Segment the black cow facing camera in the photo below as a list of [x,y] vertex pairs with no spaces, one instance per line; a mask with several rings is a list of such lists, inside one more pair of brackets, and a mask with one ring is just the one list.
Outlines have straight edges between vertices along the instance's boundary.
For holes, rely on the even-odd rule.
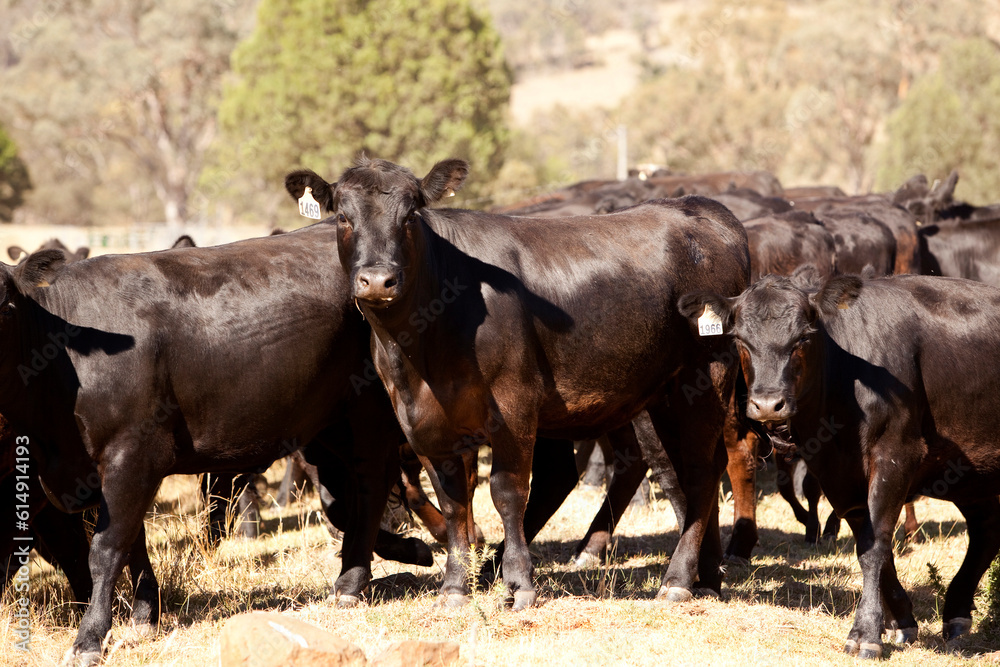
[[853,627],[844,650],[868,659],[882,655],[882,630],[888,627],[895,642],[912,643],[918,635],[911,602],[896,577],[891,542],[901,507],[916,495],[953,501],[968,521],[969,547],[964,562],[947,590],[943,612],[943,633],[946,641],[969,632],[975,587],[1000,548],[1000,449],[995,438],[1000,426],[996,379],[1000,362],[1000,290],[972,281],[909,275],[865,280],[856,276],[836,276],[816,284],[801,274],[788,278],[769,275],[735,298],[704,291],[683,296],[678,305],[686,316],[696,319],[707,304],[721,316],[726,332],[735,337],[749,391],[747,415],[784,435],[799,453],[839,516],[846,519],[855,537],[864,584]]

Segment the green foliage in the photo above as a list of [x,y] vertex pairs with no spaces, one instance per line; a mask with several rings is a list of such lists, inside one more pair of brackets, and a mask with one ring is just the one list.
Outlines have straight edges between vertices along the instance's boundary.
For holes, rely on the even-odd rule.
[[900,106],[891,116],[887,124],[887,140],[882,152],[877,186],[887,189],[896,187],[914,173],[924,173],[930,178],[946,178],[952,169],[958,169],[961,177],[956,192],[957,198],[980,204],[996,202],[1000,193],[1000,169],[995,158],[1000,152],[1000,117],[996,112],[996,100],[1000,98],[1000,49],[990,40],[975,38],[953,42],[942,54],[939,69],[917,80]]
[[255,32],[235,50],[232,61],[237,80],[226,88],[219,115],[224,134],[217,146],[213,166],[202,175],[203,189],[231,192],[239,205],[255,204],[254,192],[280,193],[282,176],[293,167],[306,166],[332,178],[349,165],[359,152],[405,164],[421,176],[435,161],[452,156],[469,159],[473,170],[466,196],[488,182],[501,166],[506,134],[504,119],[509,96],[510,74],[504,62],[498,36],[487,16],[476,10],[468,0],[262,0]]
[[940,614],[940,610],[943,606],[947,590],[945,583],[938,567],[933,563],[927,561],[928,577],[928,582],[934,594],[935,600],[935,612]]
[[18,155],[17,147],[1,126],[0,129],[0,222],[12,222],[14,210],[24,202],[24,193],[32,187],[27,167]]
[[984,616],[979,625],[979,631],[981,632],[987,629],[995,630],[1000,628],[1000,559],[995,559],[987,571],[984,579],[983,594],[986,603],[983,612]]
[[229,69],[229,55],[241,32],[239,21],[249,0],[227,0],[226,7],[197,0],[93,0],[83,3],[57,3],[29,0],[0,8],[0,18],[10,23],[10,67],[0,70],[0,111],[31,169],[36,188],[28,204],[35,217],[58,222],[83,222],[119,218],[180,222],[194,216],[187,202],[201,168],[202,157],[215,131],[215,111],[222,75]]

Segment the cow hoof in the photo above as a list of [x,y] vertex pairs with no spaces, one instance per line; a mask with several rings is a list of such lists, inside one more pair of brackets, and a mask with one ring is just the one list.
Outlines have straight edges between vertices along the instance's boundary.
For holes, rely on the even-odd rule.
[[855,640],[849,639],[844,643],[843,652],[849,655],[854,655],[858,652],[859,648],[858,644]]
[[706,598],[710,598],[721,599],[720,593],[710,588],[695,588],[692,592],[693,597]]
[[62,663],[62,667],[92,667],[98,665],[101,660],[101,651],[79,652],[74,647],[68,650],[63,659]]
[[685,602],[692,599],[693,595],[690,590],[682,587],[674,586],[668,587],[663,585],[657,594],[656,599],[668,602]]
[[882,655],[882,645],[877,643],[862,642],[860,645],[857,656],[860,659],[879,659]]
[[530,590],[528,591],[516,591],[513,595],[514,601],[512,609],[514,611],[522,611],[534,605],[538,596],[535,591]]
[[915,626],[910,628],[898,628],[893,630],[889,630],[888,634],[892,642],[898,645],[908,645],[912,644],[917,640],[918,630]]
[[946,642],[960,637],[970,632],[972,623],[971,618],[964,618],[960,617],[945,621],[943,629],[943,635]]
[[360,604],[361,600],[359,596],[344,594],[339,594],[332,597],[336,608],[341,609],[347,609],[356,607]]
[[467,605],[469,600],[467,594],[457,593],[452,593],[448,594],[443,594],[439,595],[433,606],[436,609],[457,609]]
[[725,562],[735,567],[744,567],[750,565],[750,560],[746,558],[732,554],[725,554],[724,557]]
[[602,563],[599,557],[591,553],[583,552],[577,556],[573,562],[574,567],[583,569],[587,569],[597,567]]

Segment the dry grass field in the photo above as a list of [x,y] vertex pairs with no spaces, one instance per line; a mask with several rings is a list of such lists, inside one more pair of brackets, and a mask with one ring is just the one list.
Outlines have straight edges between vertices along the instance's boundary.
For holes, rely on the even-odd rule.
[[[845,523],[836,543],[807,546],[787,504],[774,492],[773,474],[764,472],[760,484],[759,522],[762,538],[751,565],[729,568],[721,600],[700,599],[667,607],[652,600],[677,537],[670,504],[659,498],[647,507],[630,508],[621,523],[615,549],[600,567],[578,570],[566,564],[602,500],[602,490],[580,486],[533,544],[540,606],[517,615],[503,609],[501,589],[477,590],[467,608],[444,612],[431,609],[445,554],[437,548],[435,567],[402,566],[376,558],[369,603],[350,610],[337,610],[325,599],[339,569],[338,548],[316,516],[317,500],[310,496],[285,510],[265,509],[260,540],[226,539],[218,550],[209,549],[200,534],[204,516],[198,512],[195,477],[168,478],[146,523],[165,608],[160,633],[152,638],[135,638],[128,629],[129,584],[122,582],[106,665],[218,665],[218,634],[228,618],[247,610],[277,610],[330,630],[361,647],[371,659],[392,642],[403,639],[451,640],[460,643],[463,662],[472,665],[651,665],[757,665],[850,664],[856,660],[840,653],[861,588],[861,577]],[[906,649],[886,645],[889,664],[951,665],[1000,663],[1000,630],[982,623],[985,606],[981,590],[972,634],[947,648],[940,637],[940,584],[933,572],[947,583],[957,570],[967,544],[962,517],[951,504],[921,499],[916,506],[924,538],[920,543],[902,546],[896,561],[901,581],[913,598],[920,627],[918,643]],[[32,652],[15,652],[10,590],[0,612],[0,665],[56,665],[74,640],[80,612],[67,603],[69,589],[62,575],[40,561],[32,569]],[[500,540],[501,526],[484,482],[476,494],[476,517],[490,541]],[[732,503],[724,493],[722,511],[725,541],[732,518]],[[279,465],[268,473],[268,491],[275,494],[281,471]],[[412,532],[430,542],[427,532],[415,527]]]

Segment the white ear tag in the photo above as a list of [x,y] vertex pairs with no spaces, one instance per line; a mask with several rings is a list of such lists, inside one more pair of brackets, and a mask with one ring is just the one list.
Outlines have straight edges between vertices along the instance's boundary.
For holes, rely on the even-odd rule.
[[298,199],[299,209],[300,215],[309,218],[317,220],[321,219],[321,211],[319,203],[315,200],[311,193],[313,188],[306,186],[303,196]]
[[713,311],[710,305],[705,304],[704,310],[702,314],[698,319],[699,336],[705,336],[722,335],[724,332],[721,317]]

